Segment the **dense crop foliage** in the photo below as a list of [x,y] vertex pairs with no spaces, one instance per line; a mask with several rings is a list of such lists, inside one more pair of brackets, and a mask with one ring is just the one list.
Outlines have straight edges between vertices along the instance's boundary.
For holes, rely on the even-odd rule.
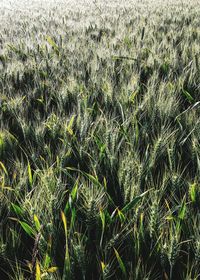
[[154,1],[81,1],[17,1],[15,5],[13,1],[1,3],[0,14],[1,21],[0,28],[0,279],[64,279],[135,279],[200,279],[200,104],[199,100],[200,86],[200,1],[194,1]]

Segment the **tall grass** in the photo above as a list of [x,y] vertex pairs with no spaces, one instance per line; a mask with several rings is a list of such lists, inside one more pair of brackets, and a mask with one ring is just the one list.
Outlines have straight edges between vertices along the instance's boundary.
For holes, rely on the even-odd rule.
[[62,279],[200,279],[200,241],[199,216],[200,204],[199,95],[200,74],[199,69],[200,10],[199,1],[129,1],[59,2],[34,0],[31,6],[26,6],[24,1],[13,9],[13,2],[3,4],[0,10],[1,23],[0,28],[0,279],[45,279],[49,280]]

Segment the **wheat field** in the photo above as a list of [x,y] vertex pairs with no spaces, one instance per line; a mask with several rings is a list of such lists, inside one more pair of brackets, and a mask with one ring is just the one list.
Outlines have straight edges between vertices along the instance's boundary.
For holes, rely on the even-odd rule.
[[200,1],[112,0],[77,0],[36,0],[0,1],[0,217],[0,279],[17,280],[95,280],[102,279],[157,280],[196,280],[200,279],[200,85]]

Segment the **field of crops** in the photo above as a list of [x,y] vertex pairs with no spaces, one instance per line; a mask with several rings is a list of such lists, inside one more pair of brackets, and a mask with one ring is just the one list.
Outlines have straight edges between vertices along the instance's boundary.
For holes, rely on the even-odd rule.
[[185,280],[200,279],[200,97],[200,1],[195,1],[105,0],[66,0],[0,1],[0,217],[0,280],[26,280],[79,280],[117,279],[142,280]]

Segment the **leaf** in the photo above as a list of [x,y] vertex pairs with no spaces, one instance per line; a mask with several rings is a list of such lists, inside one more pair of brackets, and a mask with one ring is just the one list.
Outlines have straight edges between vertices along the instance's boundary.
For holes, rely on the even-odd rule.
[[105,214],[101,209],[100,211],[100,216],[102,223],[102,228],[104,231],[105,227]]
[[34,214],[34,218],[35,226],[38,232],[40,230],[41,226],[41,225],[37,216]]
[[103,273],[106,267],[105,263],[102,261],[101,262],[101,266]]
[[20,224],[24,230],[29,236],[33,237],[37,234],[36,233],[33,228],[29,226],[26,222],[19,221]]
[[102,229],[100,241],[100,248],[102,246],[103,238],[105,227],[105,214],[101,209],[100,212],[100,216],[102,224]]
[[49,36],[48,35],[46,39],[47,41],[52,47],[57,55],[59,55],[59,47],[58,46],[53,39]]
[[139,91],[135,91],[131,93],[133,94],[130,95],[130,100],[133,104],[135,99],[135,98],[138,92]]
[[75,168],[71,167],[67,167],[66,169],[68,170],[80,172],[82,174],[86,177],[92,182],[96,185],[98,185],[99,187],[103,187],[102,186],[98,180],[98,178],[96,178],[92,175],[87,173]]
[[179,219],[183,220],[185,216],[186,210],[186,208],[185,197],[184,197],[181,207],[178,214]]
[[28,162],[28,168],[27,166],[28,172],[29,182],[32,187],[33,181],[33,180],[31,168],[29,161]]
[[61,217],[63,222],[65,234],[67,237],[67,222],[66,217],[63,211],[61,211]]
[[14,189],[10,187],[2,185],[1,185],[4,190],[13,191],[14,191]]
[[28,261],[27,262],[27,266],[29,269],[32,274],[32,263]]
[[19,222],[19,220],[18,219],[13,217],[9,217],[9,219],[15,221]]
[[111,219],[113,219],[114,218],[117,211],[117,207],[112,213],[111,215]]
[[124,222],[126,218],[125,217],[123,213],[122,214],[122,210],[121,212],[117,207],[117,213],[119,218],[121,222]]
[[170,215],[166,217],[166,220],[173,220],[174,219],[172,215]]
[[0,161],[0,166],[6,175],[8,176],[8,173],[6,168],[4,164]]
[[70,120],[68,125],[67,128],[68,133],[72,136],[74,134],[72,129],[75,117],[75,115],[73,115]]
[[140,218],[140,231],[142,236],[144,236],[144,213],[141,213]]
[[71,216],[70,227],[70,231],[73,229],[76,217],[76,209],[73,207],[71,211]]
[[24,211],[22,208],[17,205],[13,203],[11,203],[11,205],[13,209],[16,214],[16,215],[20,216],[23,215]]
[[72,191],[71,192],[71,196],[74,201],[77,195],[78,185],[78,179],[73,187]]
[[107,189],[107,182],[105,177],[104,176],[103,181],[105,189]]
[[189,191],[190,197],[193,203],[196,201],[196,183],[194,183],[190,185],[190,187]]
[[84,172],[82,172],[88,179],[96,185],[100,187],[102,187],[102,186],[98,180],[98,178],[96,178],[92,175]]
[[46,39],[47,41],[52,47],[57,48],[58,48],[58,47],[54,40],[49,36],[48,35]]
[[64,209],[64,213],[66,214],[71,207],[70,202],[70,197],[69,200],[68,200]]
[[69,254],[68,241],[67,224],[67,220],[65,215],[63,211],[61,211],[61,217],[63,222],[65,233],[65,243],[66,241],[65,248],[65,260],[64,265],[63,280],[68,279],[70,279],[70,259]]
[[82,171],[76,168],[72,167],[66,167],[67,170],[76,171],[82,173]]
[[58,267],[51,267],[46,271],[49,273],[55,273],[58,269]]
[[118,262],[121,270],[125,277],[127,276],[126,269],[124,264],[119,254],[115,248],[114,247],[114,251]]
[[49,255],[46,253],[44,261],[44,268],[47,269],[48,268],[50,263],[51,263],[51,259]]
[[182,93],[186,98],[189,102],[190,103],[191,103],[195,100],[194,99],[189,92],[183,89],[182,92]]
[[133,208],[145,195],[149,192],[149,191],[150,190],[146,191],[140,195],[135,197],[132,201],[127,204],[121,211],[123,214],[127,212]]
[[165,198],[165,201],[168,211],[171,212],[171,209],[167,200]]
[[38,260],[36,262],[36,280],[41,280],[41,273],[40,266]]
[[104,144],[100,147],[100,150],[99,157],[102,158],[104,157],[105,151],[107,146],[108,145]]

